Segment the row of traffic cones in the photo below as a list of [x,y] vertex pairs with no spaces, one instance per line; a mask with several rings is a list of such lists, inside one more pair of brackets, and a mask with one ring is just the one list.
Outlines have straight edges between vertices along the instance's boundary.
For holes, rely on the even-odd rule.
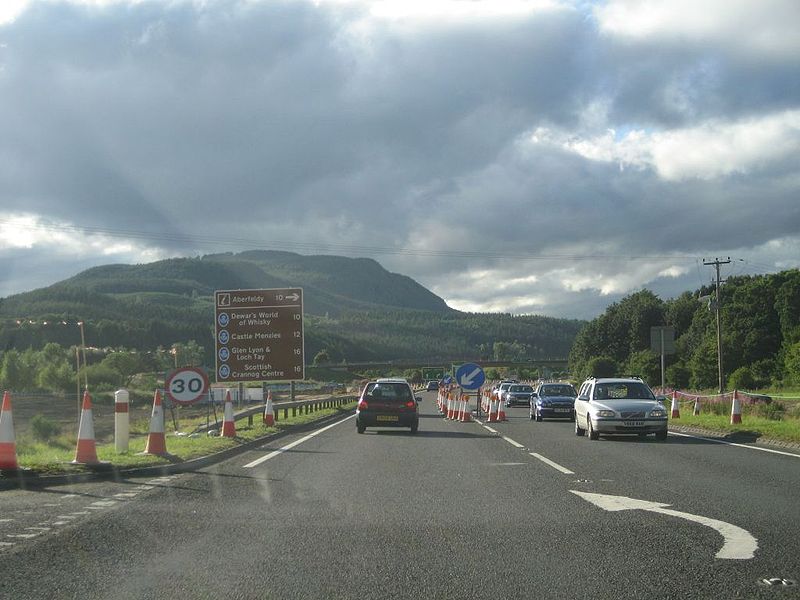
[[508,420],[504,409],[504,405],[501,399],[494,396],[489,388],[483,388],[481,392],[482,402],[482,407],[487,415],[487,422],[499,422]]
[[[88,391],[84,391],[75,456],[71,464],[98,465],[102,464],[97,455],[92,410],[91,396]],[[6,391],[3,396],[0,412],[0,471],[19,469],[16,449],[12,405],[10,392]],[[143,454],[167,455],[163,408],[160,392],[156,389],[151,417],[150,429]],[[225,401],[223,426],[220,435],[224,437],[235,437],[236,433],[232,402],[228,391]],[[270,416],[272,415],[270,392],[267,400]]]
[[469,398],[467,394],[462,394],[459,396],[455,389],[451,388],[441,387],[437,398],[437,403],[440,411],[445,418],[461,422],[470,422],[472,419],[469,403]]

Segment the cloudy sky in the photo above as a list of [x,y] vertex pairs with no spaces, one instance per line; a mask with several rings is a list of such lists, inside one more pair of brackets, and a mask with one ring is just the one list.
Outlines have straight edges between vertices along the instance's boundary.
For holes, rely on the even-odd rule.
[[800,266],[800,4],[797,0],[384,0],[1,0],[0,5],[0,296],[45,286],[97,264],[150,262],[164,258],[260,248],[375,258],[389,270],[409,275],[460,309],[592,318],[610,303],[647,286],[665,298],[709,282],[714,272],[702,259],[732,257],[723,275],[767,273]]

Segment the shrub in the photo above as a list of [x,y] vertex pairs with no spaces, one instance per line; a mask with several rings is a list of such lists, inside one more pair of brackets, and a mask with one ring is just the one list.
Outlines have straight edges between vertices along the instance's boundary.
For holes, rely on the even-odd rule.
[[746,390],[753,390],[756,384],[752,373],[749,367],[744,366],[735,370],[728,379],[728,385],[729,389]]
[[61,434],[61,428],[57,423],[41,414],[36,414],[31,420],[31,427],[34,438],[40,441],[46,442]]

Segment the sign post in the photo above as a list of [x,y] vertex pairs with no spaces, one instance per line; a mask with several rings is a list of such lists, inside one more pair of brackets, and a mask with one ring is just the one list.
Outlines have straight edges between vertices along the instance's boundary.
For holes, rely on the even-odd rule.
[[303,292],[300,287],[257,290],[227,290],[215,292],[215,373],[217,383],[238,383],[289,380],[301,380],[305,379],[304,364]]
[[655,326],[651,328],[651,350],[660,355],[661,375],[661,386],[662,394],[665,387],[665,354],[675,354],[675,328],[671,326]]

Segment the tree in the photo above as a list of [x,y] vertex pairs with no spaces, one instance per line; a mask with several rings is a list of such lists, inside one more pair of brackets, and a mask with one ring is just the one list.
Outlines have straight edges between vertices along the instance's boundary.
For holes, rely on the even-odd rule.
[[640,376],[648,383],[652,386],[660,385],[661,380],[660,365],[660,357],[648,349],[637,352],[631,355],[627,363],[627,368],[630,375]]
[[800,385],[800,341],[791,345],[786,352],[784,360],[785,372],[788,380],[795,385]]
[[139,352],[124,350],[119,350],[110,353],[104,358],[101,364],[116,371],[120,374],[123,387],[129,387],[134,376],[146,370],[146,362],[143,356]]
[[618,365],[612,358],[605,356],[592,358],[587,364],[587,376],[594,377],[613,377],[617,375]]

